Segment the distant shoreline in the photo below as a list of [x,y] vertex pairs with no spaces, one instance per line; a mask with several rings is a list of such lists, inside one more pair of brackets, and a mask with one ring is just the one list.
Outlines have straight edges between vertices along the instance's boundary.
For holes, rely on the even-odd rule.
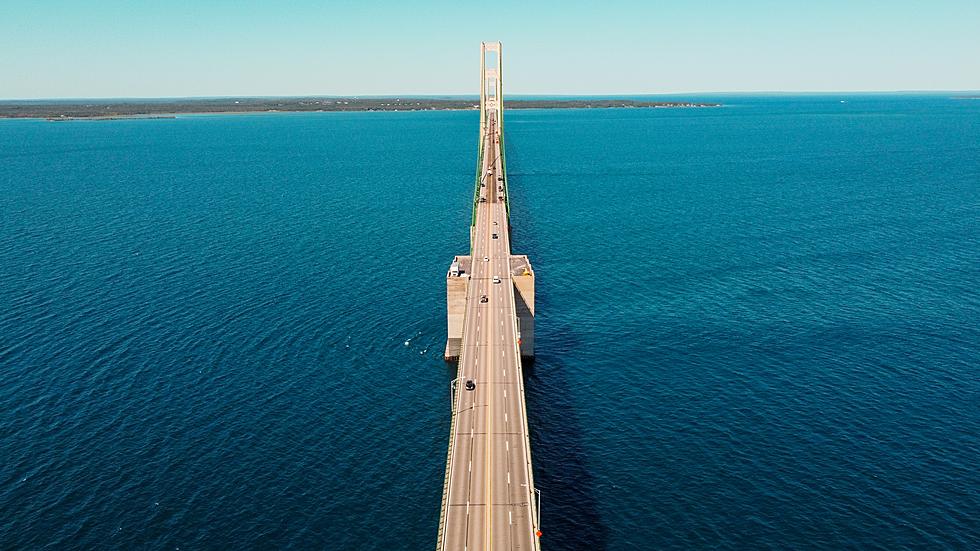
[[[80,117],[78,116],[59,116],[43,117],[47,120],[52,121],[91,120],[95,121],[114,120],[137,119],[175,119],[178,113],[172,114],[143,114],[121,115],[96,115]],[[26,118],[33,119],[42,117],[5,117],[0,114],[0,118]]]
[[[184,114],[220,114],[296,112],[429,111],[479,110],[479,101],[459,99],[400,98],[222,98],[218,99],[199,99],[128,101],[93,100],[83,101],[18,101],[0,102],[0,118],[13,119],[45,119],[53,121],[72,120],[105,120],[149,118],[172,118]],[[689,108],[720,107],[718,103],[675,101],[645,101],[621,99],[515,100],[505,101],[505,109],[598,109],[621,108]]]

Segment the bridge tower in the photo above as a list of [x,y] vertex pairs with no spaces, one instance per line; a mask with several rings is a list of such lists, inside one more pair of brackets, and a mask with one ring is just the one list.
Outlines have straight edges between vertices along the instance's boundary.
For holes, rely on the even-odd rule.
[[[481,47],[481,101],[480,105],[481,111],[481,135],[485,134],[488,118],[488,111],[495,111],[498,123],[498,132],[502,132],[503,115],[502,70],[502,48],[500,42],[482,42]],[[494,54],[491,58],[491,66],[488,66],[487,61],[488,54]]]

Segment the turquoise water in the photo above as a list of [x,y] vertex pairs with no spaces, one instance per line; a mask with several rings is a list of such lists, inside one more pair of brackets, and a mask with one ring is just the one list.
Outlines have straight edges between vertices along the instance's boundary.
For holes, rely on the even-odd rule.
[[[506,124],[515,252],[530,255],[537,275],[537,360],[526,376],[536,480],[542,492],[543,543],[547,549],[974,548],[980,545],[980,379],[980,297],[980,102],[933,97],[737,97],[711,110],[509,111]],[[449,371],[441,359],[445,333],[444,274],[452,255],[466,250],[478,122],[476,112],[227,115],[99,122],[0,121],[0,548],[247,548],[414,549],[434,546],[449,425]]]

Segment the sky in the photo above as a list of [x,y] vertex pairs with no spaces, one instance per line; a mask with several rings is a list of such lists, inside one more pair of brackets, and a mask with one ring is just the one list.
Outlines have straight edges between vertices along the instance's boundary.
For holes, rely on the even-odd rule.
[[890,1],[792,0],[770,1],[501,0],[495,3],[430,0],[324,0],[236,1],[0,0],[0,99],[243,96],[478,94],[479,41],[503,41],[503,80],[507,94],[595,95],[772,91],[815,91],[980,90],[980,0]]

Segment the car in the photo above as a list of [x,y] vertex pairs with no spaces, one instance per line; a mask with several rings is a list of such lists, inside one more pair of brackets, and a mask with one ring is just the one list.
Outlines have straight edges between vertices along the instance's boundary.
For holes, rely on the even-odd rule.
[[480,301],[482,303],[486,303],[488,302],[488,298],[487,295],[482,295]]
[[486,263],[487,262],[489,261],[489,258],[485,256],[483,259]]
[[498,235],[497,233],[493,233],[492,236],[493,239],[498,239]]
[[466,390],[471,391],[475,389],[475,382],[472,380],[468,380],[465,382],[465,386]]
[[498,225],[498,222],[497,221],[493,221],[493,225]]
[[501,283],[501,279],[497,276],[495,276],[492,278],[492,282],[495,284],[499,284]]

